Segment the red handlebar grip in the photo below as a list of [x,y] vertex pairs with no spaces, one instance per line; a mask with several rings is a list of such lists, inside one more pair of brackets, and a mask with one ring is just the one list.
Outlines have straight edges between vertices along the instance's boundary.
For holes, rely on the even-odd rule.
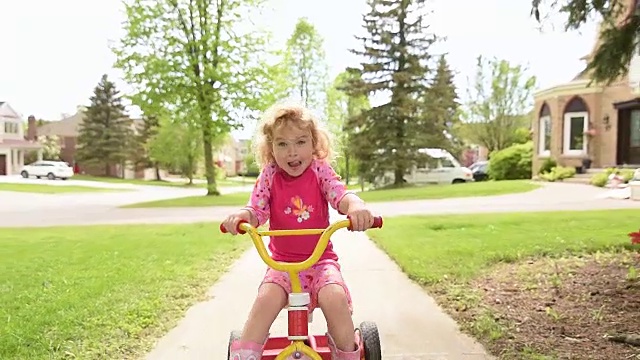
[[[238,224],[236,230],[238,234],[245,234],[245,230],[241,230],[240,225],[243,223],[248,223],[247,221],[243,220],[241,220]],[[220,231],[223,233],[228,233],[228,232],[222,223],[220,225]]]
[[[381,216],[375,216],[374,219],[374,221],[371,227],[372,228],[382,228],[383,222],[383,220]],[[352,225],[350,224],[347,228],[348,230],[352,230]],[[349,216],[347,217],[350,221],[351,220]]]

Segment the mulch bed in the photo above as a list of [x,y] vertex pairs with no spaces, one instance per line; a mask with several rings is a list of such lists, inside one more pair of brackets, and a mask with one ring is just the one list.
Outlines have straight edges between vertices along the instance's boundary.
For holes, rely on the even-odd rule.
[[640,259],[637,253],[623,252],[619,253],[600,253],[578,257],[558,259],[542,259],[525,263],[501,265],[489,274],[472,282],[473,293],[477,294],[475,305],[454,312],[453,316],[463,323],[479,319],[488,310],[501,329],[501,335],[489,340],[487,334],[481,339],[488,351],[502,359],[640,359]]

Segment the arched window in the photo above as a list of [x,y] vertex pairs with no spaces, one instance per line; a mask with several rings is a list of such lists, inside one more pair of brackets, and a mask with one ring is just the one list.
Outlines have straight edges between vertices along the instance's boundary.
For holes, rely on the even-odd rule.
[[539,115],[539,127],[538,154],[541,156],[550,156],[551,134],[551,114],[549,106],[545,102],[540,110]]
[[581,97],[576,96],[569,101],[565,107],[563,121],[563,154],[568,155],[585,155],[587,152],[587,144],[585,132],[588,130],[589,122],[589,114],[587,106]]

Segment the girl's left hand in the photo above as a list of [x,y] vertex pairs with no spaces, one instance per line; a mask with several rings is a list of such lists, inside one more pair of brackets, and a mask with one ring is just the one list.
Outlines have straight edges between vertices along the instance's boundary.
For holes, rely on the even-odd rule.
[[363,204],[355,204],[350,206],[347,215],[351,222],[351,231],[364,231],[368,229],[373,225],[374,221],[374,216],[370,210]]

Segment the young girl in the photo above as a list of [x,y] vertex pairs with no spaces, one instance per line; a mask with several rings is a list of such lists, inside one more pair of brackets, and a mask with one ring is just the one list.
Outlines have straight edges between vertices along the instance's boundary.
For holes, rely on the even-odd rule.
[[[237,225],[242,220],[247,221],[256,228],[269,220],[271,229],[326,228],[329,224],[329,204],[341,213],[350,216],[354,231],[364,231],[372,226],[374,217],[361,199],[353,193],[348,192],[338,176],[329,164],[332,154],[328,133],[320,128],[318,122],[307,108],[293,105],[276,105],[267,111],[261,122],[255,143],[256,157],[262,168],[247,206],[229,216],[223,223],[228,232],[236,234]],[[303,290],[310,292],[311,298],[310,311],[319,306],[327,320],[328,334],[334,360],[355,360],[360,359],[356,336],[352,319],[352,305],[349,291],[342,277],[337,256],[330,241],[326,250],[316,265],[300,274]],[[291,287],[287,273],[268,269],[244,327],[241,339],[231,344],[231,360],[257,360],[261,358],[263,346],[272,324],[279,313],[286,306]],[[297,262],[308,259],[319,239],[319,235],[271,237],[269,247],[273,258],[278,261]]]

